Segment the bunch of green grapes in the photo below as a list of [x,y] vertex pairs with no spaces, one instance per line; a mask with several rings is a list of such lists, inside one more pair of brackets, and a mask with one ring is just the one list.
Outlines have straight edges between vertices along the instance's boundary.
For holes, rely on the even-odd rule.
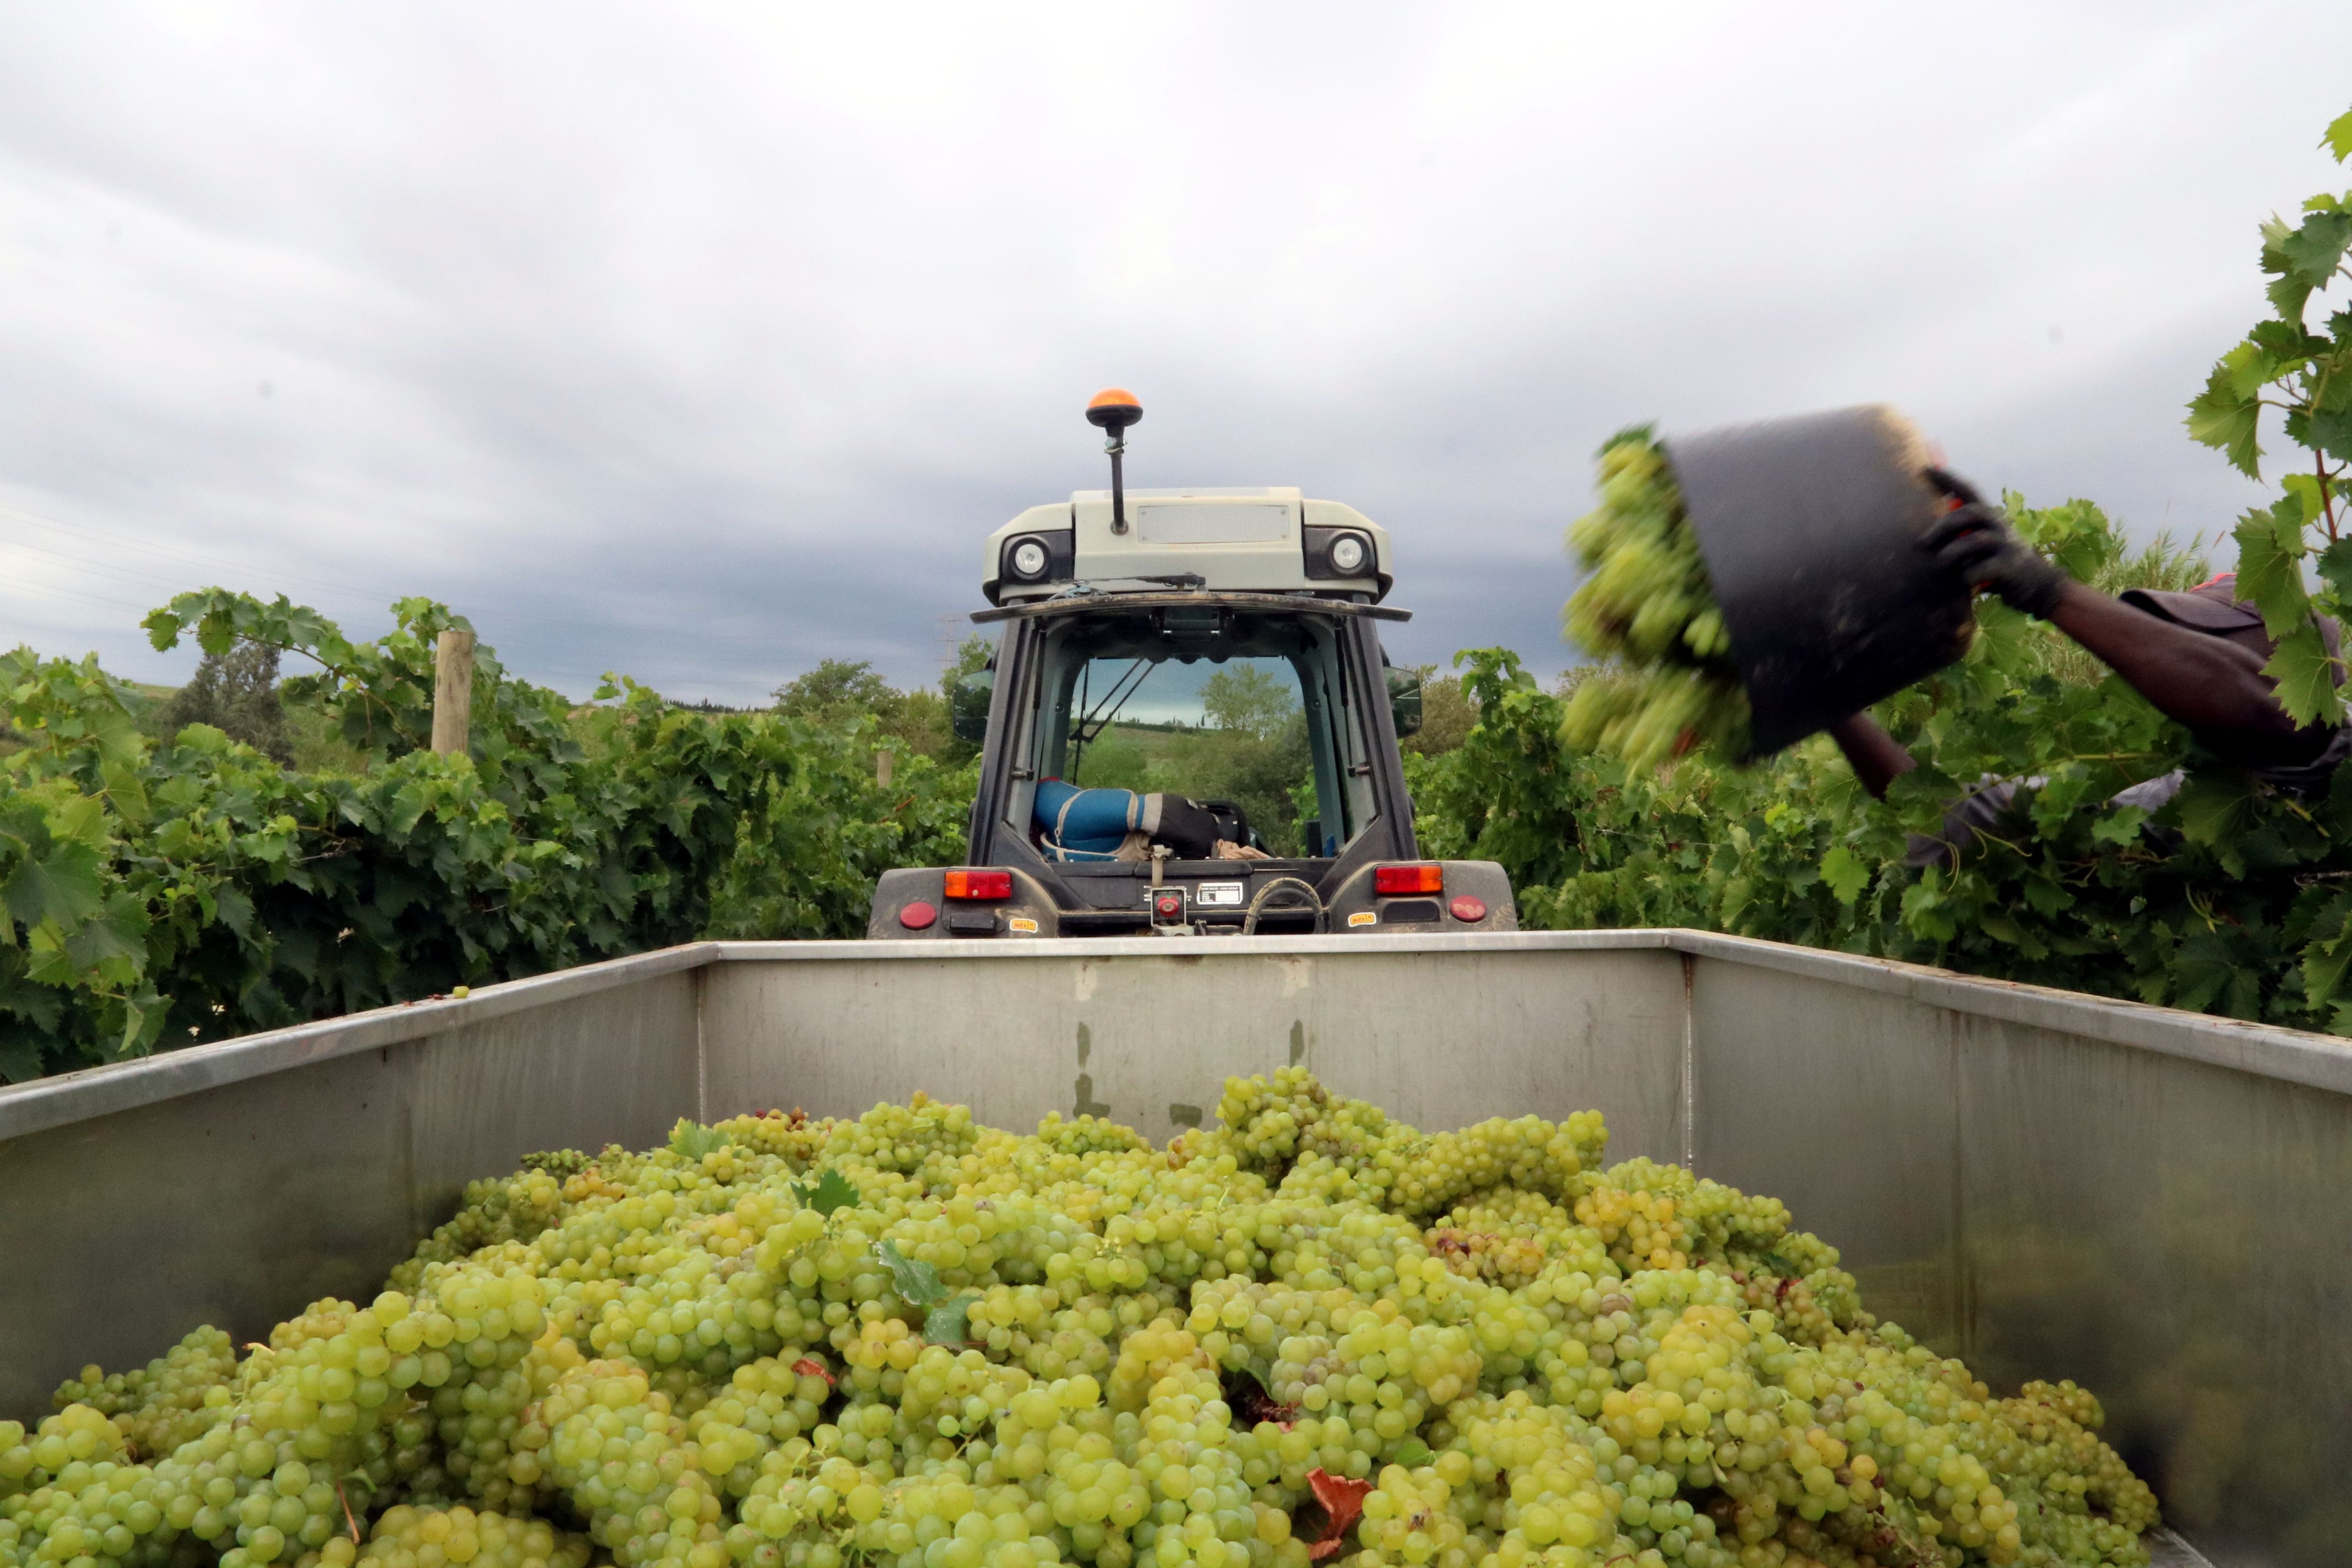
[[236,1347],[227,1334],[206,1325],[191,1331],[177,1345],[144,1367],[109,1375],[94,1363],[59,1387],[53,1398],[58,1411],[81,1404],[110,1416],[122,1433],[131,1457],[144,1458],[168,1454],[208,1427],[233,1397],[227,1386],[236,1369]]
[[1615,435],[1600,453],[1601,504],[1569,531],[1571,548],[1589,575],[1568,602],[1564,623],[1568,637],[1607,662],[1576,687],[1563,719],[1564,739],[1579,750],[1605,752],[1637,768],[1657,766],[1700,747],[1733,762],[1743,757],[1748,744],[1749,704],[1730,654],[1730,642],[1670,467],[1650,427],[1642,426]]
[[534,1519],[519,1519],[460,1505],[447,1508],[420,1508],[404,1504],[388,1509],[374,1523],[367,1545],[356,1554],[356,1562],[367,1568],[439,1568],[443,1563],[477,1568],[587,1568],[593,1552],[588,1542]]
[[141,1373],[78,1378],[36,1430],[0,1422],[0,1568],[434,1568],[480,1562],[512,1568],[1273,1568],[1502,1565],[1550,1568],[2129,1568],[2155,1501],[2102,1437],[2098,1402],[2072,1384],[2031,1384],[2009,1400],[1866,1312],[1833,1247],[1795,1228],[1785,1206],[1645,1159],[1604,1168],[1601,1118],[1498,1120],[1429,1135],[1289,1069],[1226,1084],[1219,1124],[1158,1149],[1108,1122],[1052,1120],[1019,1137],[926,1099],[835,1122],[769,1115],[682,1128],[652,1152],[538,1155],[514,1178],[481,1183],[372,1301],[320,1300],[243,1355],[205,1330]]

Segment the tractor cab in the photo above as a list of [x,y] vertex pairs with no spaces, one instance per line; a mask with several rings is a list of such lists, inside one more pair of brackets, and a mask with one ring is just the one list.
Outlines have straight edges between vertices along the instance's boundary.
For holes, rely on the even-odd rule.
[[1024,511],[987,541],[981,585],[992,606],[972,618],[1003,627],[993,658],[950,693],[957,731],[984,745],[964,867],[889,870],[878,884],[868,936],[926,939],[1512,930],[1517,910],[1499,865],[1420,858],[1398,742],[1420,725],[1419,682],[1387,661],[1378,628],[1409,616],[1382,603],[1392,581],[1387,531],[1350,508],[1286,489],[1125,489],[1122,433],[1141,413],[1124,393],[1105,393],[1088,416],[1109,432],[1114,486]]

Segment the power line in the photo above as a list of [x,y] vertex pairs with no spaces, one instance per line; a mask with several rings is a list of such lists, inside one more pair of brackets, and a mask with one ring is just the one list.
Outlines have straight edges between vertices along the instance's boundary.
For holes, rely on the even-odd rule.
[[110,599],[46,584],[18,580],[0,584],[0,592],[45,594],[55,596],[77,599],[108,607],[131,611],[135,614],[145,613],[140,607],[127,601]]
[[214,569],[267,576],[273,579],[336,592],[372,596],[376,590],[361,588],[352,584],[273,567],[257,567],[249,563],[126,534],[84,523],[69,522],[5,502],[0,502],[0,511],[27,523],[72,536],[91,536],[122,544],[148,552],[169,555]]
[[94,561],[19,540],[0,539],[0,550],[29,552],[68,563],[82,571],[94,572],[151,584],[164,591],[174,593],[185,591],[189,584],[185,579],[166,578],[107,561]]

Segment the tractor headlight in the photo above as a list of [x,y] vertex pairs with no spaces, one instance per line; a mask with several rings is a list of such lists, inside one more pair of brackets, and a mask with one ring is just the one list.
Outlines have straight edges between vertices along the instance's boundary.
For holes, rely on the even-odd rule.
[[1042,541],[1033,537],[1020,539],[1013,544],[1007,554],[1007,563],[1012,575],[1024,581],[1036,582],[1045,576],[1050,564],[1049,552]]
[[1368,544],[1361,535],[1350,532],[1340,534],[1331,543],[1328,556],[1332,567],[1343,575],[1359,575],[1368,563],[1370,553]]

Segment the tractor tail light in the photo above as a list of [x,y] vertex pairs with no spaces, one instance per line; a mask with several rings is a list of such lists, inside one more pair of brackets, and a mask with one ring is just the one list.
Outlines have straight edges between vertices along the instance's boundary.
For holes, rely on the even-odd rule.
[[945,871],[944,893],[947,898],[980,901],[1003,901],[1013,896],[1013,879],[1010,870],[957,868]]
[[1442,865],[1435,863],[1378,866],[1374,872],[1374,892],[1382,896],[1407,894],[1436,894],[1444,891],[1444,874]]

